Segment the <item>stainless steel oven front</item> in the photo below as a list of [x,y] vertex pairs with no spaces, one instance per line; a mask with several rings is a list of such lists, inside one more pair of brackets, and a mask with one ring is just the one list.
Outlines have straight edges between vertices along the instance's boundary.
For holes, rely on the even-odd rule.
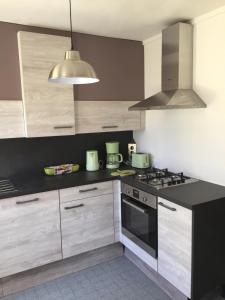
[[157,197],[153,195],[140,190],[133,187],[127,184],[123,183],[121,185],[121,201],[122,223],[122,233],[140,247],[152,256],[157,258],[157,206]]

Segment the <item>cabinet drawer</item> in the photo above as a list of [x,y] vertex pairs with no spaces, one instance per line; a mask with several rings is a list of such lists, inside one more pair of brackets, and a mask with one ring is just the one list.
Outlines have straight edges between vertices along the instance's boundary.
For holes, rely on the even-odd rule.
[[158,272],[186,296],[191,299],[191,268],[192,246],[192,211],[188,209],[176,204],[159,197],[158,200]]
[[69,257],[75,255],[101,247],[114,242],[115,241],[114,237],[113,206],[113,194],[108,194],[90,198],[73,201],[61,204],[61,217],[62,239],[63,258]]
[[84,185],[60,190],[60,202],[62,203],[86,198],[93,197],[98,195],[111,194],[113,191],[112,185],[112,181],[106,181],[108,182],[104,182],[93,184]]
[[60,226],[59,205],[59,198],[58,191],[48,192],[22,196],[0,200],[0,256],[0,277],[4,277],[13,274],[39,266],[58,260],[62,259],[61,246]]

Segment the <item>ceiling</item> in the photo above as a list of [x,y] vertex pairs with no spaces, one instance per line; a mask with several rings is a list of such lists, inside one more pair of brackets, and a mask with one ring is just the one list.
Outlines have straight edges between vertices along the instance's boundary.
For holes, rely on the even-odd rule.
[[[225,0],[72,0],[73,28],[74,31],[105,36],[139,40],[143,40],[159,33],[161,29],[179,20],[188,20],[225,5]],[[0,21],[52,28],[61,29],[69,29],[69,7],[68,0],[52,0],[48,1],[44,0],[0,0]]]

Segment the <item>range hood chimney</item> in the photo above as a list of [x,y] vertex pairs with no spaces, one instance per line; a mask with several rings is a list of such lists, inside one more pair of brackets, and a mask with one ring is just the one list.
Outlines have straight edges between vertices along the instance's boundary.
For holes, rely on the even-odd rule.
[[162,91],[130,107],[129,110],[151,110],[195,108],[204,108],[207,106],[192,88],[193,74],[193,25],[179,22],[163,30],[162,35]]

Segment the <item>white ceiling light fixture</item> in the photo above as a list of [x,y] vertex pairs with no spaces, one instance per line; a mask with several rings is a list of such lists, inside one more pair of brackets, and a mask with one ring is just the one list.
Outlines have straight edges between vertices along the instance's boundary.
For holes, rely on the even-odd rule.
[[92,66],[86,62],[80,59],[79,51],[74,51],[74,45],[72,35],[72,19],[71,4],[71,0],[69,0],[70,16],[70,28],[71,46],[71,50],[66,51],[64,61],[54,66],[49,75],[48,81],[53,83],[72,84],[86,84],[95,83],[99,81],[94,70]]

